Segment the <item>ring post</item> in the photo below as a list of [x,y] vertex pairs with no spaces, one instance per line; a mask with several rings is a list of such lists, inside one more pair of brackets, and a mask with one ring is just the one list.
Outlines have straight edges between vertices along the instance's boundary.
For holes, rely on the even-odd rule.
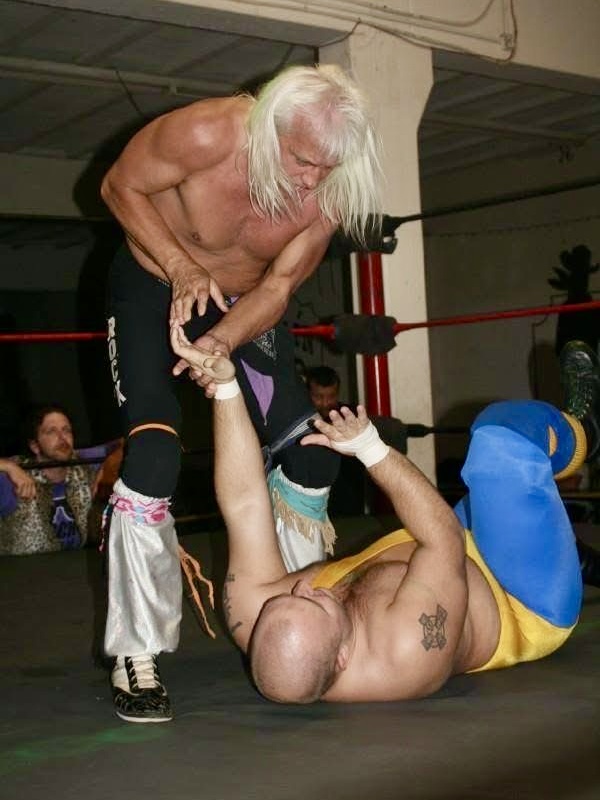
[[[360,303],[362,313],[383,316],[385,315],[385,310],[381,252],[358,252]],[[365,404],[368,414],[378,416],[391,416],[391,408],[388,363],[387,354],[372,356],[364,356],[365,396]]]
[[[387,354],[372,356],[363,356],[365,388],[365,406],[369,416],[391,416],[390,386]],[[356,253],[358,260],[359,288],[361,312],[376,315],[385,315],[383,283],[382,260],[380,252],[360,252]],[[375,513],[388,514],[394,512],[391,503],[383,493],[373,487],[370,502],[366,501]]]

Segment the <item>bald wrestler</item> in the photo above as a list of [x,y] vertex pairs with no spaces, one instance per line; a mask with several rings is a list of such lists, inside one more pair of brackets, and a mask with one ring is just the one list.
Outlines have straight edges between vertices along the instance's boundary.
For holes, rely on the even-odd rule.
[[[587,436],[595,436],[600,390],[597,367],[585,377],[579,369],[577,345],[569,356],[573,394],[577,395],[581,420],[540,401],[502,402],[491,405],[477,417],[463,474],[470,491],[454,512],[410,460],[383,443],[360,405],[356,416],[346,408],[332,414],[330,423],[315,421],[317,431],[304,439],[361,459],[372,478],[390,498],[407,529],[387,535],[356,556],[313,566],[287,575],[279,551],[257,442],[229,362],[204,355],[187,343],[179,327],[172,328],[173,349],[212,379],[207,392],[214,399],[217,495],[227,527],[230,555],[224,602],[230,631],[238,646],[250,656],[252,674],[261,693],[278,702],[395,700],[422,697],[436,691],[454,674],[504,667],[546,656],[565,643],[578,618],[582,596],[582,580],[574,535],[554,481],[579,468],[587,455]],[[599,443],[589,442],[592,453]]]

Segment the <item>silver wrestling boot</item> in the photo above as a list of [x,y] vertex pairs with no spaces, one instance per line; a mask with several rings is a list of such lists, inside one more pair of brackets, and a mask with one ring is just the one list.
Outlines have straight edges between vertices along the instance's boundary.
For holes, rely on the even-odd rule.
[[171,706],[164,686],[161,680],[155,655],[145,654],[137,656],[117,656],[111,676],[115,713],[122,719],[129,722],[143,723],[148,722],[152,723],[170,721],[172,717]]
[[156,653],[174,651],[178,645],[181,614],[182,590],[179,551],[174,521],[168,509],[168,499],[147,497],[131,490],[119,478],[110,499],[111,510],[108,538],[108,609],[104,643],[105,653],[116,658],[111,680],[115,712],[120,718],[129,722],[162,722],[172,719],[170,703],[157,666]]

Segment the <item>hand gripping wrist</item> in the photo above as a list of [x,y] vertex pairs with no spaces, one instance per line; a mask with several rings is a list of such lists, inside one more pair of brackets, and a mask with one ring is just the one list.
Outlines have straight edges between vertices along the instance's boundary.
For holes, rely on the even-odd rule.
[[217,383],[214,399],[219,400],[223,400],[230,399],[240,394],[241,390],[235,376],[233,379],[224,383]]
[[367,468],[372,466],[385,458],[390,450],[389,446],[382,441],[377,430],[370,420],[367,427],[357,436],[350,440],[341,442],[332,440],[331,445],[333,449],[343,454],[353,455],[363,463]]

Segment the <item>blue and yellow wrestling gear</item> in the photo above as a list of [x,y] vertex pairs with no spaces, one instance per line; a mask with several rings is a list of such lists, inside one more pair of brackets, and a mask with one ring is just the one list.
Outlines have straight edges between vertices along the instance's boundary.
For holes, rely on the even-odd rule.
[[[568,421],[563,414],[549,404],[538,401],[506,401],[491,405],[477,417],[472,427],[472,438],[462,475],[470,493],[454,508],[463,526],[471,530],[478,549],[488,567],[503,589],[535,613],[554,625],[565,628],[575,624],[581,607],[583,588],[574,534],[555,482],[554,472],[564,474],[580,465],[586,452],[580,448],[574,420]],[[554,454],[550,456],[550,429],[554,432],[557,446]]]
[[[454,509],[466,530],[466,555],[478,565],[489,584],[497,603],[501,622],[499,641],[493,656],[478,671],[510,666],[516,663],[541,658],[556,650],[569,636],[578,618],[583,590],[580,568],[573,532],[556,486],[554,473],[566,475],[580,467],[585,457],[585,439],[580,425],[548,404],[537,401],[507,402],[493,404],[478,416],[472,428],[473,435],[463,473],[469,493]],[[359,554],[325,565],[312,581],[314,587],[330,588],[386,549],[413,539],[407,531],[400,530],[383,537]]]

